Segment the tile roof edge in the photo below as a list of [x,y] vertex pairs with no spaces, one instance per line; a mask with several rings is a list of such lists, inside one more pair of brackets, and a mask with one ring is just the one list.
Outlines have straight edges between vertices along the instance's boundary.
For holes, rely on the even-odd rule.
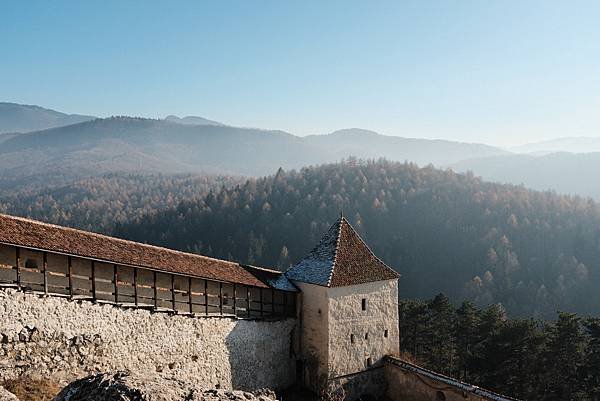
[[286,273],[282,271],[269,268],[262,267],[249,264],[245,264],[239,263],[242,267],[246,267],[263,271],[271,273],[282,274],[282,275]]
[[[18,220],[68,231],[71,231],[86,235],[90,235],[96,237],[120,242],[124,244],[132,244],[155,249],[161,251],[166,251],[188,256],[194,257],[241,266],[243,266],[237,262],[216,258],[204,255],[196,254],[154,245],[120,238],[98,233],[50,223],[40,221],[22,217],[3,214],[0,213],[0,218],[6,218],[14,220]],[[85,257],[82,254],[78,256]],[[17,243],[12,245],[18,245]]]

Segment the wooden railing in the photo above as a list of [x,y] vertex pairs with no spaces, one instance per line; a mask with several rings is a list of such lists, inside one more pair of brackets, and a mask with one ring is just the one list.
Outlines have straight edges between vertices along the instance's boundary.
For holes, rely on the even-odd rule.
[[93,302],[114,304],[125,307],[147,308],[156,311],[174,312],[200,316],[227,316],[248,319],[282,317],[294,317],[296,312],[295,293],[204,279],[196,277],[170,273],[139,267],[108,263],[89,259],[13,246],[0,244],[0,286],[18,288],[22,290],[49,295],[88,300]]

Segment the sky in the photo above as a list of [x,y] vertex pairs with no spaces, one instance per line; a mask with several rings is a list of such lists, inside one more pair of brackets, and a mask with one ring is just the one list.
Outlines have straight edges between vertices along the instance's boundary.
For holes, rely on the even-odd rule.
[[359,127],[390,135],[454,140],[510,146],[562,136],[600,136],[600,2],[596,1],[312,1],[78,1],[0,1],[0,101],[34,104],[66,112],[100,116],[127,115],[160,118],[170,114],[201,116],[233,125],[285,130],[297,135],[322,134],[344,128]]

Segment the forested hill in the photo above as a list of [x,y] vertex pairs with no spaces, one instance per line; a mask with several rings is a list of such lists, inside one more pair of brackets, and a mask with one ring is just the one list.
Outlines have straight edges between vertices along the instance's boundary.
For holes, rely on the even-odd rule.
[[177,208],[138,218],[137,222],[117,227],[116,234],[123,237],[190,251],[262,265],[285,267],[304,256],[342,211],[383,260],[401,273],[401,296],[426,298],[443,291],[455,299],[472,299],[482,305],[501,302],[512,315],[554,317],[557,309],[597,314],[600,309],[600,292],[595,290],[600,284],[600,210],[594,201],[529,190],[522,187],[487,183],[469,175],[384,161],[363,163],[353,161],[287,172],[281,171],[265,179],[251,179],[243,185],[210,193],[204,199],[181,203]]
[[110,234],[116,225],[157,211],[175,207],[183,200],[191,200],[205,197],[211,190],[217,190],[223,186],[230,187],[245,180],[239,177],[192,175],[168,175],[107,174],[99,177],[91,177],[60,186],[40,187],[36,184],[23,186],[17,191],[4,191],[0,189],[0,213],[15,215],[100,233]]

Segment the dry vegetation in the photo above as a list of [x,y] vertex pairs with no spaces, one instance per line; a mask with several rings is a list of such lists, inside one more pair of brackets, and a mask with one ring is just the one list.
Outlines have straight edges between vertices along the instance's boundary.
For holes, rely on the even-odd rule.
[[45,379],[39,380],[25,377],[4,381],[1,385],[16,396],[21,401],[50,401],[59,393],[62,388],[63,387],[53,381]]

